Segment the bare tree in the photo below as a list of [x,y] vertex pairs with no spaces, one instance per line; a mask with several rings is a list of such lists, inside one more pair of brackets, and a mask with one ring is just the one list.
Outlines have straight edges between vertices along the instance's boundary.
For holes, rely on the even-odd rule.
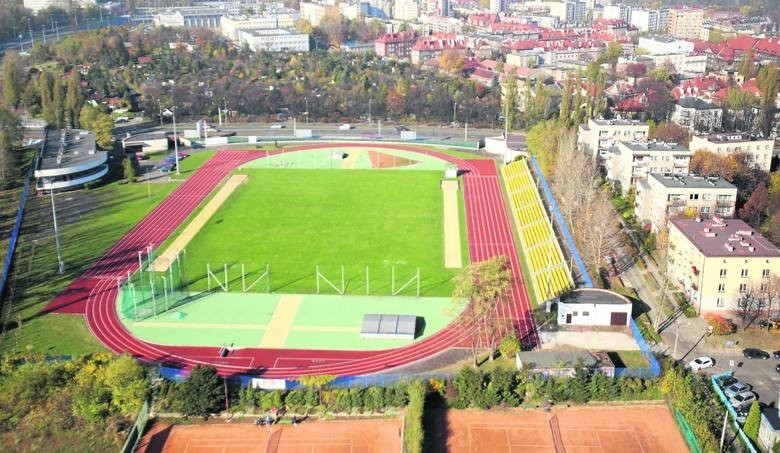
[[758,317],[764,308],[765,304],[760,287],[760,283],[754,281],[749,283],[746,291],[741,293],[737,300],[736,307],[737,314],[741,321],[743,329],[748,328]]
[[614,245],[610,240],[617,237],[618,227],[613,207],[609,196],[608,189],[602,188],[596,191],[592,202],[587,210],[582,211],[582,215],[578,216],[578,225],[577,234],[580,239],[580,244],[584,245],[586,265],[597,272],[600,270],[601,258],[608,246]]
[[576,135],[574,130],[570,129],[562,132],[558,140],[559,149],[553,172],[553,177],[555,184],[555,188],[558,193],[564,211],[569,222],[570,229],[574,230],[575,217],[592,202],[597,174],[593,161],[583,152],[578,149],[576,143]]

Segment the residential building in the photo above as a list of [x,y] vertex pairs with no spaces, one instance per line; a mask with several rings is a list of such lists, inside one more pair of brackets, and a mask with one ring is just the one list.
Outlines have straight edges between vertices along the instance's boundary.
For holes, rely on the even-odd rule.
[[565,20],[567,24],[576,25],[583,25],[586,21],[586,16],[588,10],[584,1],[573,0],[565,1],[566,9]]
[[162,11],[153,16],[153,22],[155,26],[176,27],[183,27],[188,28],[192,27],[216,29],[220,27],[220,18],[227,12],[221,8],[207,7],[180,7],[174,9]]
[[584,288],[571,291],[561,296],[557,306],[558,325],[597,326],[628,326],[632,311],[632,302],[624,296],[607,290],[590,288]]
[[649,130],[649,126],[643,122],[617,119],[610,120],[600,119],[589,119],[587,123],[579,126],[577,139],[579,147],[594,158],[601,166],[606,166],[606,161],[610,158],[610,154],[609,150],[619,141],[626,141],[631,142],[646,141]]
[[638,43],[638,47],[646,51],[648,55],[677,54],[686,54],[694,51],[694,46],[692,42],[665,36],[654,35],[656,36],[640,37]]
[[293,28],[297,19],[301,16],[297,14],[285,14],[281,15],[259,16],[222,16],[220,22],[221,34],[234,41],[238,41],[239,37],[239,31],[243,30],[262,29]]
[[437,0],[437,12],[440,16],[445,17],[449,17],[450,13],[450,0]]
[[395,0],[394,7],[393,18],[402,21],[417,21],[419,14],[419,6],[417,0]]
[[657,232],[666,228],[668,219],[684,216],[689,217],[711,218],[716,215],[726,219],[734,216],[737,193],[737,188],[722,178],[702,176],[691,174],[684,175],[667,173],[650,173],[646,179],[637,182],[635,200],[636,214],[642,223],[650,226],[652,232]]
[[649,10],[635,8],[631,10],[630,18],[631,17],[630,23],[634,26],[638,28],[640,32],[659,33],[666,33],[668,28],[668,19],[669,9]]
[[493,13],[504,13],[508,12],[509,0],[490,0],[489,7],[489,11]]
[[32,10],[36,14],[42,10],[50,8],[59,8],[66,11],[69,11],[71,7],[71,3],[75,3],[78,4],[78,2],[72,2],[69,0],[24,0],[23,3],[24,8]]
[[669,143],[653,141],[647,142],[628,142],[618,141],[610,151],[611,155],[607,162],[607,178],[620,184],[620,189],[624,195],[641,180],[646,179],[648,174],[655,173],[687,174],[692,153],[688,148],[675,143]]
[[711,220],[693,219],[672,219],[669,223],[669,262],[667,270],[671,280],[678,284],[692,305],[701,313],[713,312],[734,313],[747,298],[759,305],[765,305],[771,279],[780,273],[780,250],[741,220],[715,217]]
[[75,189],[81,187],[86,183],[99,180],[108,173],[108,153],[96,150],[94,133],[85,130],[69,129],[49,131],[34,173],[37,189],[45,191],[53,190],[57,191]]
[[439,58],[445,50],[453,50],[465,56],[467,52],[466,44],[463,40],[451,39],[442,39],[434,38],[432,39],[419,39],[412,48],[411,53],[411,61],[415,64],[421,64],[431,59]]
[[701,150],[706,150],[722,155],[727,155],[741,153],[746,157],[747,163],[755,168],[768,172],[770,169],[774,145],[774,140],[753,137],[746,134],[738,133],[719,133],[709,135],[697,136],[693,136],[689,145],[689,148],[694,151]]
[[603,19],[617,19],[622,20],[630,24],[632,16],[632,6],[621,4],[616,5],[604,5]]
[[417,32],[407,32],[387,33],[377,38],[375,42],[375,53],[381,57],[387,57],[406,58],[410,57],[412,48],[417,41],[418,37]]
[[673,9],[669,10],[668,21],[668,34],[674,37],[678,38],[694,40],[698,39],[701,33],[701,28],[703,20],[703,10],[696,8],[683,8],[679,9]]
[[252,30],[241,30],[239,33],[239,41],[240,45],[248,45],[250,49],[257,51],[280,52],[308,52],[310,43],[308,34],[300,33],[294,30],[282,29],[254,29]]
[[645,56],[653,61],[654,67],[663,67],[666,65],[672,65],[677,73],[697,74],[703,74],[707,72],[708,57],[704,54],[692,53],[673,53],[671,54],[654,54]]
[[766,451],[771,451],[780,441],[780,412],[777,407],[768,406],[761,408],[761,419],[759,427],[758,440],[759,444]]
[[694,97],[680,98],[675,107],[671,120],[679,125],[687,128],[695,133],[710,133],[721,128],[723,112],[721,108],[715,105]]
[[302,19],[306,20],[314,27],[319,26],[322,20],[329,15],[338,15],[339,11],[338,6],[332,4],[328,4],[308,2],[300,2],[300,15]]

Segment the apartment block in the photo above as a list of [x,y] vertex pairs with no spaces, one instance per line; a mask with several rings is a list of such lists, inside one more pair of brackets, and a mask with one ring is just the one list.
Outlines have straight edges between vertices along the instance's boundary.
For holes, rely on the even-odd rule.
[[640,181],[646,179],[649,173],[687,174],[692,152],[685,147],[675,143],[655,142],[628,142],[618,141],[610,151],[611,155],[607,162],[607,178],[620,184],[621,192],[625,194]]
[[699,9],[684,8],[680,9],[670,9],[668,15],[668,34],[677,38],[694,40],[698,39],[701,33],[701,29],[703,20],[703,10]]
[[737,312],[747,298],[753,299],[758,305],[763,305],[767,300],[771,279],[780,273],[780,250],[741,220],[715,217],[711,220],[672,219],[669,223],[669,264],[667,270],[672,281],[679,285],[691,303],[700,313],[719,312],[726,314]]
[[278,29],[254,29],[252,30],[243,30],[239,31],[239,41],[240,45],[246,44],[254,51],[281,52],[307,52],[310,50],[309,45],[309,35],[298,32],[294,30]]
[[387,57],[406,58],[410,57],[412,48],[417,41],[418,37],[417,32],[399,32],[395,33],[386,33],[375,40],[375,53],[381,57]]
[[720,177],[705,177],[691,174],[687,175],[677,175],[669,173],[650,173],[646,179],[638,182],[636,186],[635,211],[638,218],[654,232],[666,229],[668,219],[683,217],[698,217],[707,219],[716,216],[723,218],[730,218],[734,216],[737,191],[736,187]]
[[395,0],[393,12],[393,18],[398,20],[407,21],[417,21],[419,16],[419,6],[416,0]]
[[617,120],[589,119],[588,123],[580,125],[578,131],[578,144],[580,148],[595,159],[601,166],[606,166],[606,161],[610,158],[610,154],[609,150],[619,141],[638,142],[647,140],[649,129],[647,124],[637,121],[615,119]]
[[692,151],[702,150],[706,150],[722,155],[727,155],[739,153],[743,153],[748,161],[747,163],[755,168],[768,172],[770,169],[774,146],[774,141],[770,139],[755,138],[746,134],[736,133],[725,133],[721,134],[714,134],[702,136],[693,136],[689,146]]
[[679,125],[687,128],[695,133],[708,133],[720,129],[722,124],[723,112],[721,108],[715,105],[698,98],[692,97],[687,97],[680,99],[676,104],[671,119]]
[[327,4],[308,2],[300,2],[300,6],[299,6],[301,18],[306,20],[314,27],[319,26],[322,20],[329,15],[338,15],[339,11],[338,6],[331,4]]
[[239,37],[239,31],[243,30],[262,29],[293,28],[297,19],[299,18],[299,14],[286,14],[282,15],[256,16],[221,16],[220,21],[221,34],[234,41],[238,41]]

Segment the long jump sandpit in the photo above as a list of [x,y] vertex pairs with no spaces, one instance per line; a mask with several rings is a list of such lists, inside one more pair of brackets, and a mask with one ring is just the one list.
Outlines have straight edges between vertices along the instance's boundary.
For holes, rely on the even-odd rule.
[[155,423],[142,439],[136,451],[144,453],[263,453],[269,452],[288,453],[385,453],[402,452],[402,420],[398,418],[385,418],[338,421],[315,421],[307,420],[297,425],[256,426],[248,421],[227,424],[222,420],[216,420],[212,423],[197,425],[170,425]]
[[652,405],[598,406],[553,409],[549,411],[513,409],[473,410],[439,410],[425,416],[432,421],[425,434],[432,452],[463,453],[511,453],[528,452],[555,453],[562,450],[568,453],[578,452],[603,453],[649,452],[667,452],[672,453],[687,452],[688,448],[675,423],[672,413],[664,404]]
[[228,198],[237,187],[247,179],[247,175],[232,175],[214,196],[166,249],[166,250],[155,259],[152,266],[154,271],[159,272],[166,272],[170,264],[189,242],[201,229],[211,217]]

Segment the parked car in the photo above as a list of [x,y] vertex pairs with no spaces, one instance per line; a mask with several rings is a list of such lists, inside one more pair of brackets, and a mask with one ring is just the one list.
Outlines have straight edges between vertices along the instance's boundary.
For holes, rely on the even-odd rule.
[[124,123],[129,121],[129,117],[125,116],[121,116],[115,119],[115,123]]
[[174,167],[174,165],[170,163],[163,163],[154,168],[156,170],[163,172],[170,172]]
[[775,368],[776,372],[780,373],[780,364],[777,364]]
[[745,358],[750,359],[760,359],[767,360],[770,358],[770,354],[760,349],[754,348],[747,348],[742,351]]
[[730,402],[735,409],[748,407],[752,402],[757,400],[756,394],[751,391],[745,391],[740,393],[739,393],[730,398]]
[[710,357],[706,357],[702,356],[704,357],[699,357],[693,360],[688,363],[688,367],[695,371],[704,370],[702,369],[710,368],[714,366],[714,360]]
[[716,383],[720,386],[721,389],[724,389],[733,384],[739,382],[737,379],[731,376],[725,375],[721,375],[715,378]]
[[347,123],[340,125],[338,128],[338,130],[350,130],[352,129],[352,125],[348,123]]
[[149,158],[148,156],[142,153],[135,153],[136,160],[140,161],[143,160],[148,160]]
[[772,354],[773,358],[780,360],[780,350],[775,350],[777,351],[773,351]]
[[284,125],[280,124],[276,123],[278,124],[273,124],[269,127],[272,129],[280,129],[284,128]]
[[743,392],[752,390],[752,386],[748,384],[738,381],[735,382],[724,389],[726,396],[730,398],[738,394]]

